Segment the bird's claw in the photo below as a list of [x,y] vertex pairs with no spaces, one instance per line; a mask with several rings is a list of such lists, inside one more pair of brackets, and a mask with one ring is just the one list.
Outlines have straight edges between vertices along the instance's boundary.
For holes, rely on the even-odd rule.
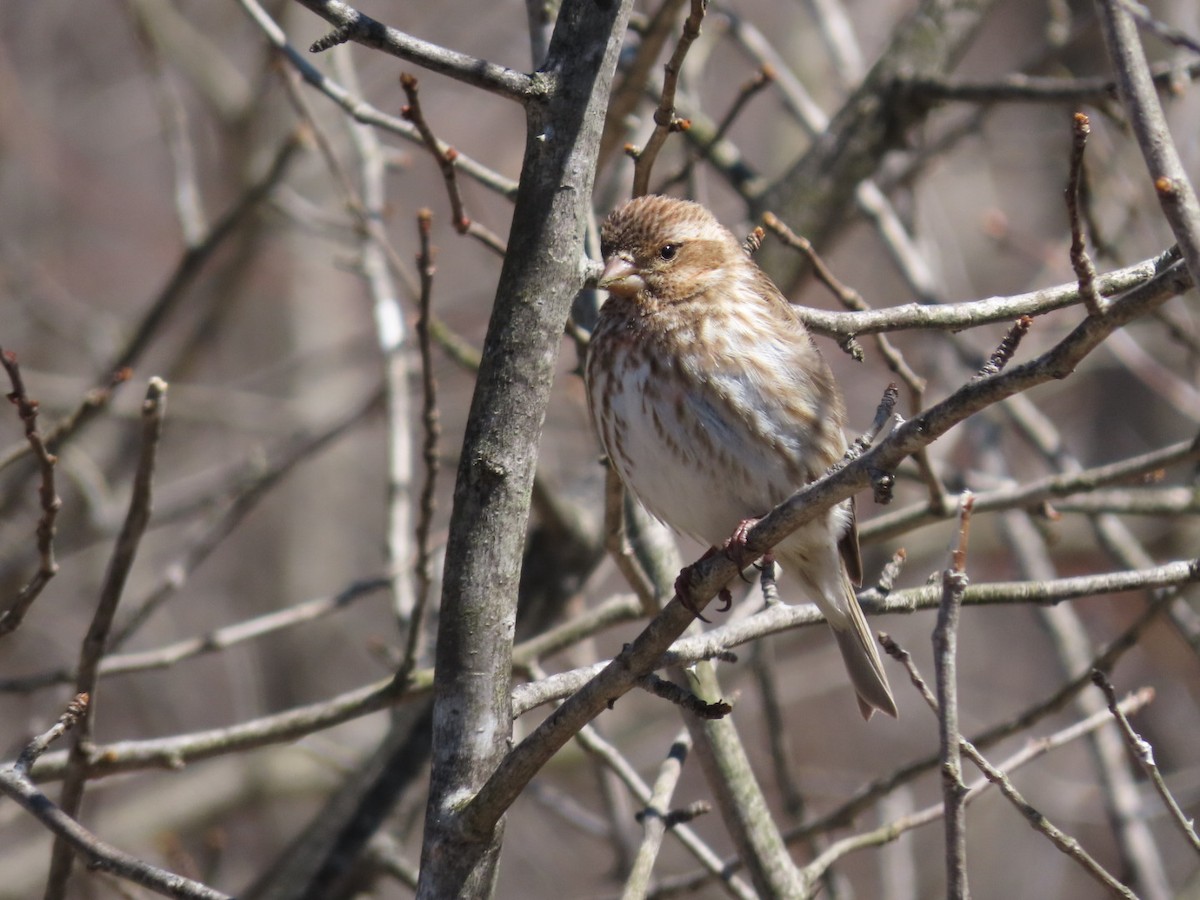
[[728,612],[731,609],[733,600],[732,593],[726,588],[721,588],[717,595],[721,604],[716,611],[722,613]]
[[[710,620],[703,615],[692,596],[692,582],[694,574],[694,564],[683,569],[675,581],[674,590],[684,608],[691,612],[703,622],[711,624]],[[730,546],[736,543],[743,548],[740,556],[744,556],[745,532],[758,520],[744,520],[739,526],[738,530],[722,550],[729,558],[738,563],[740,567],[745,567],[737,556],[730,554]],[[723,587],[718,591],[717,598],[720,604],[717,608],[717,612],[724,613],[731,609],[733,600],[732,595],[727,587]],[[711,548],[700,558],[699,563],[708,559],[718,552],[717,548]]]
[[760,520],[756,518],[747,518],[740,521],[730,537],[725,543],[722,549],[726,556],[738,565],[740,570],[745,569],[757,559],[759,555],[750,550],[747,546],[749,532]]
[[688,566],[681,571],[674,584],[674,590],[679,599],[682,606],[703,622],[711,624],[711,620],[707,619],[702,613],[693,598],[691,589],[694,570],[694,566]]
[[[748,518],[740,521],[731,536],[720,549],[713,547],[706,551],[698,562],[702,562],[718,552],[722,552],[739,567],[739,575],[746,581],[742,571],[755,562],[759,556],[747,548],[748,533],[760,521],[755,518]],[[702,613],[692,596],[693,565],[685,568],[681,571],[674,584],[675,593],[679,597],[681,605],[703,622],[712,623]],[[732,595],[728,588],[722,587],[717,596],[720,603],[716,610],[721,613],[728,612],[732,606]],[[774,559],[768,550],[762,557],[764,564]]]
[[754,518],[749,518],[741,520],[733,533],[723,548],[726,555],[733,561],[743,568],[752,563],[757,556],[747,546],[749,532],[756,525],[759,520]]

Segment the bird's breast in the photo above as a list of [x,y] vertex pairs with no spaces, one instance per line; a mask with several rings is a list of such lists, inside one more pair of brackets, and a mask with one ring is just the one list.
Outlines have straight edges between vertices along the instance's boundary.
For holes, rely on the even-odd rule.
[[588,365],[589,399],[603,445],[624,483],[653,515],[681,532],[711,544],[721,544],[744,518],[761,516],[807,480],[798,446],[783,433],[786,423],[775,420],[754,395],[753,385],[728,376],[714,377],[706,360],[694,359],[685,346],[664,347],[656,341],[636,339],[626,328],[597,332]]

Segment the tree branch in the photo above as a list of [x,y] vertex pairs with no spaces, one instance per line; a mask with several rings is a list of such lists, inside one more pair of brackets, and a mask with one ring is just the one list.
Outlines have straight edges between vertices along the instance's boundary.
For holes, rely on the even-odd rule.
[[543,72],[554,73],[553,90],[527,105],[527,141],[507,253],[502,267],[463,444],[448,538],[436,659],[434,731],[435,743],[418,898],[486,894],[494,878],[500,843],[499,815],[486,822],[463,813],[463,800],[483,784],[506,753],[511,735],[511,658],[521,560],[539,439],[554,377],[558,348],[572,299],[582,286],[583,239],[590,216],[596,153],[612,78],[632,0],[600,6],[588,0],[569,0],[561,7]]
[[528,103],[542,95],[550,86],[540,79],[425,41],[383,24],[338,0],[295,0],[333,25],[335,30],[312,45],[309,52],[318,53],[338,44],[352,41],[417,64],[429,70],[520,103]]
[[1194,283],[1200,278],[1200,203],[1170,134],[1134,20],[1125,4],[1117,0],[1097,0],[1100,23],[1113,67],[1119,93],[1141,150],[1164,216],[1177,241]]

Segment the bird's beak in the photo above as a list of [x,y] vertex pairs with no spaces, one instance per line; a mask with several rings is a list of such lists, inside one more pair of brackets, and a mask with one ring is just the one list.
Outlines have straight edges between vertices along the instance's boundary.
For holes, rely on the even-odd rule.
[[614,255],[606,261],[604,269],[597,283],[600,288],[608,291],[613,294],[625,296],[632,296],[644,288],[644,281],[638,274],[633,262],[619,255]]

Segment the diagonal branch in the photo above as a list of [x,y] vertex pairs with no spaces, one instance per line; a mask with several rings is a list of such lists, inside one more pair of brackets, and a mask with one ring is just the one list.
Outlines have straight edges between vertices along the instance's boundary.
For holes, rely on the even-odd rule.
[[503,256],[505,252],[504,241],[481,224],[473,220],[466,214],[461,192],[458,185],[455,164],[459,154],[453,147],[442,147],[425,118],[419,99],[418,80],[411,73],[405,72],[400,75],[400,82],[408,102],[402,109],[402,117],[416,127],[424,144],[438,164],[450,199],[452,224],[459,234],[470,234],[498,255]]
[[547,86],[538,78],[425,41],[383,24],[338,0],[296,0],[301,4],[333,25],[335,30],[311,46],[309,51],[317,53],[341,43],[352,41],[417,64],[429,70],[524,104],[541,95]]
[[14,763],[0,767],[0,792],[11,798],[48,828],[57,838],[87,860],[90,869],[109,872],[161,894],[188,900],[228,900],[227,896],[201,884],[154,867],[101,841],[89,832],[39,790],[29,778],[29,769],[50,744],[72,729],[86,713],[89,705],[89,695],[78,693],[54,725],[27,745]]
[[[1023,294],[956,303],[935,304],[912,303],[860,312],[833,312],[796,306],[799,316],[810,330],[834,338],[907,329],[923,329],[955,331],[1019,318],[1026,315],[1036,316],[1081,303],[1078,282],[1072,282]],[[1171,268],[1180,258],[1177,250],[1173,248],[1159,255],[1130,266],[1098,276],[1095,283],[1096,290],[1103,298],[1110,298],[1151,281]],[[1190,279],[1182,286],[1181,291],[1191,285]]]
[[1119,93],[1141,150],[1164,216],[1178,242],[1183,257],[1194,279],[1200,278],[1200,203],[1170,134],[1147,60],[1138,35],[1137,26],[1126,5],[1118,0],[1097,0],[1100,24],[1112,63]]
[[[118,538],[108,565],[96,610],[81,648],[76,680],[76,694],[89,696],[90,701],[74,735],[60,800],[63,814],[74,818],[80,807],[87,778],[88,753],[93,740],[96,712],[95,700],[100,666],[113,625],[117,608],[151,514],[152,485],[166,402],[167,383],[158,378],[151,378],[142,409],[143,421],[142,444],[126,519]],[[62,834],[54,845],[46,894],[47,898],[64,896],[74,857],[74,845]]]
[[[263,32],[266,38],[306,82],[329,98],[357,122],[376,127],[416,143],[422,143],[422,138],[415,126],[401,118],[389,115],[363,100],[352,91],[329,78],[288,42],[285,33],[256,0],[239,0],[240,4]],[[456,166],[478,182],[509,198],[515,196],[516,183],[463,154],[456,157]],[[439,152],[446,152],[450,147],[439,144]]]

